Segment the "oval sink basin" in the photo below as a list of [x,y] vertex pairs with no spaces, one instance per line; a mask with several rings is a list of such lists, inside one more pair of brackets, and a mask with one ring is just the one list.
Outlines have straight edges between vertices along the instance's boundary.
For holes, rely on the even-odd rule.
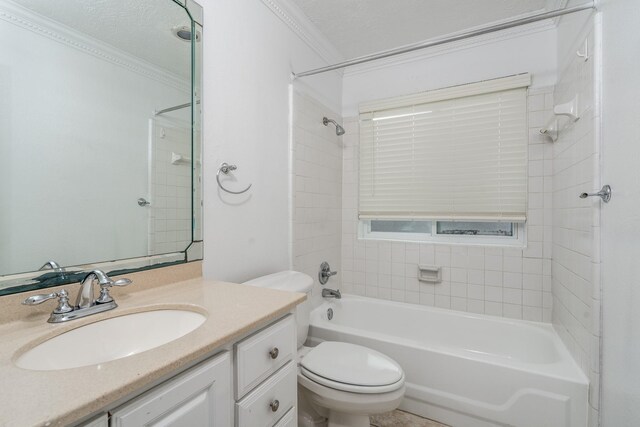
[[111,318],[83,326],[54,337],[25,352],[16,359],[16,365],[24,369],[37,370],[56,370],[95,365],[141,353],[177,339],[198,328],[207,318],[198,312],[183,310],[155,310]]

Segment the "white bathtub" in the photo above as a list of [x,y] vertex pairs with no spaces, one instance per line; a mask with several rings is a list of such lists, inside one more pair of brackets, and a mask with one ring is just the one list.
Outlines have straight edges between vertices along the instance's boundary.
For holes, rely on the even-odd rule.
[[[400,408],[456,427],[491,426],[544,427],[584,427],[587,423],[588,380],[574,361],[551,326],[544,324],[457,312],[410,304],[346,295],[340,300],[326,302],[312,312],[309,335],[310,345],[325,340],[343,341],[367,346],[390,356],[402,366],[406,375],[406,395]],[[333,320],[328,320],[327,311],[330,307],[333,311]]]

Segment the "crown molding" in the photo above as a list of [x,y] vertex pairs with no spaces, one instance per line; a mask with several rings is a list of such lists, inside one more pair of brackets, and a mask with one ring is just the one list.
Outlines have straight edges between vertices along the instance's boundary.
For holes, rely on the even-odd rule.
[[164,69],[111,46],[107,44],[40,15],[36,14],[21,6],[12,2],[4,1],[0,3],[0,19],[17,26],[26,29],[51,40],[65,45],[95,57],[180,90],[190,92],[190,82]]
[[557,24],[552,19],[496,32],[449,43],[443,45],[423,49],[371,62],[349,67],[344,72],[344,76],[348,77],[360,74],[413,62],[421,61],[428,58],[443,55],[484,45],[556,29]]
[[344,61],[344,58],[334,46],[300,9],[299,7],[289,0],[260,0],[266,6],[302,40],[306,44],[328,64]]

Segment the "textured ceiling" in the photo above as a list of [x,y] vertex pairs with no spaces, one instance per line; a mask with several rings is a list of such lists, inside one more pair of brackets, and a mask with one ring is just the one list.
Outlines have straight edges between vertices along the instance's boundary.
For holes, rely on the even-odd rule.
[[292,0],[339,51],[347,59],[416,42],[507,19],[520,15],[542,10],[558,2],[554,0]]
[[183,8],[168,0],[21,0],[13,1],[34,12],[103,42],[143,60],[165,69],[186,79],[190,78],[190,44],[175,37],[171,32],[172,27],[183,25],[190,25],[190,20]]

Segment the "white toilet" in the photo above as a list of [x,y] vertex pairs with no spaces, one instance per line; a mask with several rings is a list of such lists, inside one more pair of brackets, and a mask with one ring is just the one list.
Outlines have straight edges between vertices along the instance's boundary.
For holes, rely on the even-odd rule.
[[293,271],[284,271],[250,280],[244,284],[303,293],[308,294],[308,300],[296,307],[296,314],[299,362],[298,380],[299,408],[299,426],[313,426],[318,414],[328,419],[328,427],[370,427],[369,415],[387,412],[397,408],[405,393],[405,378],[403,370],[395,361],[381,353],[362,346],[340,342],[324,342],[313,348],[303,346],[308,334],[311,307],[310,295],[313,285],[313,279],[305,274]]

